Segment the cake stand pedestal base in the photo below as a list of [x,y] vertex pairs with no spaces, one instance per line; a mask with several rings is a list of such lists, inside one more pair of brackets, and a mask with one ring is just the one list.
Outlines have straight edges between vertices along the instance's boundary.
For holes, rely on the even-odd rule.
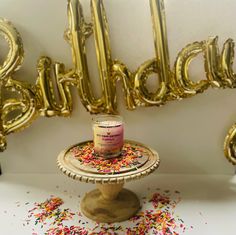
[[139,199],[134,193],[126,189],[123,189],[123,184],[97,184],[97,189],[90,192],[86,194],[82,200],[81,205],[81,209],[83,214],[87,217],[97,222],[108,223],[120,222],[128,219],[135,215],[141,208]]

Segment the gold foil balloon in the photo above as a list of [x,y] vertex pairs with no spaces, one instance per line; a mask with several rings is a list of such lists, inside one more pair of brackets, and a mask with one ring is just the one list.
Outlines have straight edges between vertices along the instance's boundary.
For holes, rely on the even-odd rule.
[[209,84],[210,83],[206,80],[201,80],[197,82],[193,82],[190,78],[189,73],[189,66],[191,62],[198,54],[206,52],[205,51],[205,43],[204,41],[202,42],[195,42],[186,46],[186,47],[181,50],[177,57],[174,68],[175,70],[174,78],[175,90],[179,96],[184,98],[186,97],[190,97],[198,93],[201,93],[208,88]]
[[6,149],[7,145],[6,138],[4,131],[2,116],[2,82],[0,82],[0,96],[1,94],[0,99],[0,152],[2,152]]
[[[161,0],[150,0],[150,6],[152,18],[153,25],[154,41],[156,56],[156,58],[151,60],[147,61],[139,67],[135,75],[135,89],[137,96],[140,100],[142,104],[146,106],[153,105],[163,105],[168,99],[170,93],[171,71],[170,72],[169,57],[168,46],[166,24],[165,17],[164,2]],[[151,93],[147,90],[146,86],[146,82],[149,75],[153,74],[154,73],[159,74],[160,86],[155,93]]]
[[0,34],[4,36],[5,40],[8,42],[9,46],[9,51],[7,57],[4,62],[0,67],[0,79],[6,79],[18,69],[19,69],[23,61],[24,52],[23,48],[23,44],[20,35],[11,23],[5,19],[0,19]]
[[224,44],[223,49],[221,54],[220,55],[218,44],[218,37],[213,37],[208,39],[206,49],[205,68],[208,79],[213,87],[220,88],[227,88],[225,87],[233,88],[235,85],[235,76],[232,69],[232,66],[234,58],[234,43],[232,39],[228,39]]
[[101,83],[102,89],[103,98],[104,106],[104,110],[100,110],[107,113],[113,114],[117,113],[117,108],[116,85],[117,81],[121,80],[122,82],[125,98],[127,108],[131,110],[136,108],[135,101],[135,96],[133,92],[132,92],[134,84],[133,77],[131,73],[128,69],[124,64],[117,60],[112,60],[108,23],[104,6],[102,0],[91,0],[91,11],[93,28],[95,43],[96,52],[98,64],[99,75]]
[[56,106],[55,102],[55,98],[53,93],[52,90],[51,68],[51,59],[47,57],[43,57],[39,59],[37,67],[38,73],[38,77],[36,82],[37,94],[42,106],[40,110],[40,114],[47,117],[54,116],[58,114],[59,110]]
[[232,39],[228,39],[224,44],[222,53],[221,57],[221,61],[222,71],[223,77],[226,82],[224,83],[228,86],[226,87],[235,88],[236,86],[236,75],[233,71],[234,54],[235,44],[233,40]]
[[60,116],[62,116],[66,117],[71,115],[73,107],[73,103],[70,86],[77,86],[78,82],[78,80],[76,76],[74,75],[73,71],[65,72],[65,68],[64,64],[59,63],[55,63],[54,66],[54,70],[53,70],[56,80],[57,89],[60,102],[60,104],[58,106],[60,110]]
[[[5,134],[9,134],[23,129],[30,125],[33,120],[37,117],[38,113],[38,106],[39,104],[35,96],[35,93],[32,86],[26,83],[9,78],[4,86],[5,88],[6,89],[15,92],[16,92],[22,97],[19,99],[10,99],[3,102],[2,110],[2,114],[3,128]],[[20,113],[13,117],[12,118],[10,114],[16,111]]]
[[224,146],[224,153],[226,157],[232,164],[236,165],[236,124],[234,124],[230,129],[225,139]]
[[[117,112],[116,83],[118,80],[122,80],[126,103],[128,109],[135,109],[135,100],[133,92],[133,77],[130,71],[126,67],[125,65],[120,62],[112,60],[110,44],[108,24],[102,0],[91,0],[91,6],[92,24],[85,23],[82,8],[80,2],[77,0],[68,0],[68,6],[69,28],[66,32],[66,37],[72,48],[73,61],[75,66],[74,71],[74,77],[77,78],[77,85],[80,97],[83,104],[90,113],[109,113],[113,114]],[[96,99],[93,93],[89,75],[85,42],[88,36],[93,33],[94,36],[99,75],[102,89],[102,95],[100,99]]]
[[150,74],[158,74],[159,72],[158,65],[156,59],[151,60],[147,61],[139,67],[135,75],[135,88],[136,94],[139,99],[141,103],[139,104],[146,106],[151,106],[155,105],[159,106],[164,104],[166,102],[167,98],[167,85],[165,81],[160,76],[160,87],[157,92],[153,93],[149,92],[147,88],[146,87],[146,82]]
[[0,130],[0,152],[2,152],[6,150],[7,144],[6,137],[3,130]]
[[[14,93],[18,93],[22,97],[18,98],[13,98],[7,99],[2,101],[1,116],[1,131],[0,136],[4,139],[0,141],[0,142],[5,141],[5,135],[6,135],[22,130],[31,124],[31,123],[38,115],[38,104],[37,100],[35,96],[34,89],[28,84],[23,82],[17,81],[11,78],[7,78],[9,79],[3,84],[3,88]],[[6,148],[2,145],[3,150]]]
[[[117,113],[117,99],[116,92],[117,82],[121,82],[123,87],[125,102],[128,110],[133,110],[139,106],[160,106],[169,101],[189,97],[203,92],[210,86],[218,88],[236,88],[236,76],[233,70],[234,52],[234,43],[232,39],[225,41],[221,54],[217,43],[218,37],[212,37],[205,41],[191,43],[182,49],[178,55],[173,70],[170,69],[170,64],[164,4],[164,0],[149,0],[152,18],[155,52],[155,58],[149,59],[139,66],[135,72],[131,72],[127,66],[118,60],[113,59],[110,43],[108,21],[102,0],[91,0],[91,23],[85,23],[82,7],[79,0],[68,0],[68,14],[69,26],[65,33],[65,38],[69,43],[72,49],[73,69],[66,70],[63,63],[53,63],[51,59],[46,56],[39,58],[37,65],[37,76],[35,85],[15,80],[12,76],[22,64],[24,52],[21,37],[11,23],[4,19],[0,19],[0,32],[9,44],[9,52],[4,62],[0,67],[0,152],[6,148],[6,135],[21,130],[30,125],[33,120],[39,116],[51,117],[58,116],[68,117],[73,109],[73,102],[70,87],[76,87],[83,105],[91,114],[102,113]],[[86,40],[92,34],[94,38],[98,65],[99,79],[102,89],[100,98],[95,97],[90,78],[86,50]],[[204,63],[206,78],[194,83],[189,74],[190,63],[200,54],[204,55]],[[226,138],[224,148],[226,157],[234,164],[236,164],[236,124],[230,130]],[[155,92],[150,92],[146,85],[147,81],[152,74],[158,75],[159,87]],[[4,97],[5,90],[9,93],[10,97]]]
[[72,54],[74,66],[74,76],[78,81],[77,85],[80,98],[82,103],[90,113],[98,113],[104,111],[104,98],[96,99],[93,93],[89,75],[87,60],[85,42],[87,37],[93,32],[91,24],[87,24],[84,19],[82,7],[78,0],[68,0],[68,8],[69,28],[66,32],[66,40],[70,43],[72,50]]
[[220,57],[219,53],[219,49],[217,45],[218,37],[212,37],[211,39],[210,37],[206,44],[206,50],[205,67],[207,76],[210,83],[213,87],[219,88],[223,86],[224,85],[222,79]]
[[112,72],[111,70],[112,66],[112,61],[110,44],[109,33],[108,25],[105,11],[101,0],[91,0],[91,10],[93,27],[95,42],[96,52],[98,64],[99,74],[101,82],[103,94],[105,109],[107,113],[116,113],[116,105],[114,97],[115,93],[114,87],[111,86]]
[[[1,98],[0,97],[1,104],[1,108],[0,113],[1,117],[0,136],[0,151],[4,151],[6,147],[6,135],[20,130],[25,128],[37,115],[37,102],[35,98],[33,89],[26,83],[17,81],[11,78],[12,74],[18,69],[19,69],[23,60],[23,54],[24,54],[22,41],[20,35],[10,22],[4,19],[0,19],[0,31],[8,43],[9,45],[9,51],[7,57],[4,62],[0,68],[0,72]],[[13,92],[17,92],[21,97],[20,99],[13,98],[4,100],[3,93],[3,89]]]
[[[41,105],[39,112],[41,116],[51,117],[54,116],[70,116],[72,109],[72,98],[70,88],[71,85],[77,86],[77,78],[75,78],[73,73],[71,72],[66,73],[65,70],[64,65],[56,62],[53,66],[53,73],[52,70],[52,60],[48,57],[41,57],[38,62],[38,67],[37,65],[38,73],[38,77],[36,83],[37,96]],[[53,75],[54,75],[56,82],[55,86],[53,83]],[[58,95],[58,101],[55,97],[55,93],[59,94]]]
[[[111,84],[113,88],[113,89],[116,93],[116,84],[118,80],[121,80],[122,81],[124,96],[125,94],[125,100],[126,106],[128,110],[133,110],[135,109],[137,104],[138,104],[138,100],[137,100],[135,92],[133,88],[134,86],[134,81],[132,73],[129,70],[125,65],[118,61],[114,61],[114,63],[112,66],[112,79]],[[113,96],[114,101],[114,108],[115,108],[118,106],[116,105],[117,101],[116,96]]]

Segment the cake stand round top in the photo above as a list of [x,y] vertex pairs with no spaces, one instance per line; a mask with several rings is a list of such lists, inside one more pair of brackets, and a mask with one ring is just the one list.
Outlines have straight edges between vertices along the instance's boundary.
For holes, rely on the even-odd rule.
[[97,156],[93,149],[93,141],[89,140],[89,141],[82,142],[74,145],[62,151],[59,155],[57,161],[58,166],[61,171],[69,177],[80,181],[89,183],[106,184],[121,184],[128,181],[138,179],[144,176],[148,175],[158,168],[160,161],[159,157],[156,151],[140,143],[133,141],[125,140],[123,148],[119,157],[109,159],[105,159],[101,157]]

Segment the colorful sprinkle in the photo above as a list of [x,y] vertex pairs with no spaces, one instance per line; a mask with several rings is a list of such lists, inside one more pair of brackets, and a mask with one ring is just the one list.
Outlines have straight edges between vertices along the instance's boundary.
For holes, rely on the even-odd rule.
[[51,228],[44,234],[47,235],[88,235],[88,231],[85,229],[79,226],[65,226],[61,225],[56,228]]
[[87,143],[83,146],[77,146],[71,149],[70,151],[79,162],[83,165],[88,166],[96,170],[101,173],[115,173],[120,172],[122,168],[123,169],[134,167],[140,164],[139,160],[143,157],[143,151],[140,147],[131,145],[129,144],[124,144],[123,148],[121,152],[121,156],[117,157],[118,158],[105,159],[101,157],[98,156],[94,151],[92,142],[88,142],[90,143]]
[[62,199],[58,197],[51,197],[44,202],[42,203],[35,203],[35,207],[33,209],[29,210],[29,213],[28,218],[34,217],[36,219],[35,221],[35,225],[40,224],[41,224],[41,227],[43,227],[45,221],[50,219],[54,219],[53,220],[52,224],[57,224],[57,225],[61,224],[62,221],[73,219],[73,217],[75,214],[76,213],[72,213],[69,208],[62,210],[58,208],[64,203]]
[[[182,219],[177,215],[176,215],[174,210],[181,199],[174,199],[169,195],[170,191],[165,190],[164,193],[156,192],[151,195],[151,197],[145,196],[142,197],[146,210],[143,210],[129,220],[129,227],[125,227],[123,223],[105,224],[92,222],[88,223],[86,218],[78,210],[75,214],[69,209],[62,209],[63,201],[60,197],[52,197],[41,203],[35,203],[35,207],[29,211],[28,219],[25,221],[24,226],[29,225],[32,218],[36,218],[34,224],[41,226],[42,230],[46,224],[48,229],[40,233],[46,235],[117,235],[121,234],[126,235],[143,235],[147,234],[162,235],[178,235],[184,233],[188,229],[193,229],[193,226],[187,227]],[[78,219],[75,225],[69,225],[68,222],[75,223],[74,219]],[[33,235],[37,234],[33,227]]]

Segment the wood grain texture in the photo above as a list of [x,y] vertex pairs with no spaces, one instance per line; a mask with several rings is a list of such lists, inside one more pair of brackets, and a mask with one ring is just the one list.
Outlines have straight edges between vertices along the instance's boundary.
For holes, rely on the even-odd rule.
[[[138,197],[132,192],[126,189],[122,189],[116,198],[112,200],[108,200],[104,198],[100,190],[96,189],[86,194],[81,203],[81,209],[84,215],[93,220],[99,222],[106,223],[110,223],[119,222],[127,220],[137,213],[141,207]],[[107,187],[108,185],[104,186]],[[113,185],[116,186],[118,185]]]

